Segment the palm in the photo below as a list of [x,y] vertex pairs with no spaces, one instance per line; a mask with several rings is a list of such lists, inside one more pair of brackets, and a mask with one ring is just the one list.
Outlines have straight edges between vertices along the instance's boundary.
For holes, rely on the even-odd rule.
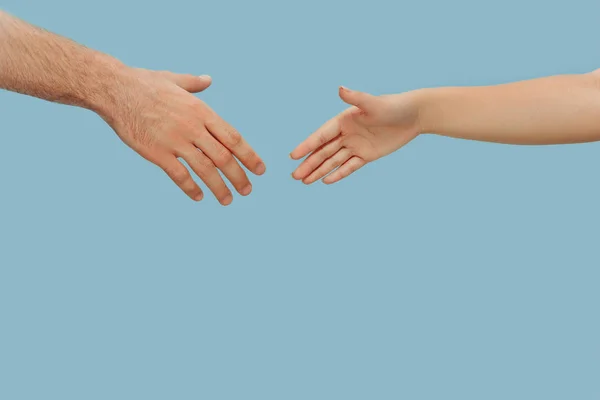
[[416,130],[409,127],[394,125],[384,125],[364,123],[359,122],[351,115],[348,114],[339,116],[340,134],[343,146],[351,150],[353,154],[368,163],[390,154],[418,135]]
[[339,181],[365,165],[395,151],[416,137],[418,133],[417,124],[417,114],[407,97],[397,96],[373,96],[360,93],[353,101],[347,97],[351,96],[340,89],[342,99],[353,106],[327,122],[294,150],[290,155],[295,159],[309,155],[294,172],[293,177],[309,184],[324,177],[323,182],[328,184]]

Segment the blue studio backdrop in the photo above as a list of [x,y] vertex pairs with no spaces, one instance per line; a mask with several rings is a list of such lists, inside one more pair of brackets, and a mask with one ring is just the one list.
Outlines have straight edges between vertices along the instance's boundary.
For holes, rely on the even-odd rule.
[[133,66],[213,76],[213,86],[199,96],[240,131],[267,162],[267,174],[253,179],[254,193],[223,208],[211,197],[194,204],[157,168],[126,147],[102,120],[90,112],[0,91],[0,400],[211,399],[304,400],[357,399],[466,400],[597,399],[600,394],[599,259],[600,143],[564,146],[522,147],[462,141],[433,136],[421,137],[393,155],[373,163],[340,184],[304,186],[289,177],[296,164],[287,154],[312,131],[346,107],[337,96],[338,84],[379,94],[443,85],[487,85],[562,73],[583,73],[600,67],[600,3],[594,1],[505,0],[351,1],[281,1],[3,0],[1,8],[30,22],[112,55]]

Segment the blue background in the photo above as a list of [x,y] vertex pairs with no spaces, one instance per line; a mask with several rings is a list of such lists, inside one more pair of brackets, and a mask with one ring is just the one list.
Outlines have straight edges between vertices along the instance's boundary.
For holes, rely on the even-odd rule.
[[134,66],[213,75],[214,86],[200,96],[242,132],[267,163],[267,174],[253,179],[254,193],[224,209],[211,196],[199,204],[191,201],[158,169],[125,146],[102,120],[90,112],[4,92],[0,93],[1,126],[0,159],[0,399],[37,399],[460,399],[597,399],[600,394],[599,252],[600,144],[526,148],[425,136],[335,185],[304,186],[289,177],[296,164],[287,154],[314,129],[346,107],[336,96],[339,84],[381,95],[429,86],[493,84],[553,74],[587,72],[600,67],[598,1],[362,1],[152,1],[3,0],[2,8],[31,22],[111,54]]

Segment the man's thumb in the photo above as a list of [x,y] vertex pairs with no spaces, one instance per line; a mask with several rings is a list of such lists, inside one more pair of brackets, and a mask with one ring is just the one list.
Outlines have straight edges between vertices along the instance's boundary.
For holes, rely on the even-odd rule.
[[208,75],[196,76],[189,74],[178,74],[170,72],[165,72],[164,75],[167,79],[171,81],[183,89],[191,93],[197,93],[202,91],[206,89],[210,86],[212,82],[212,78]]
[[370,110],[371,106],[374,96],[367,93],[351,90],[343,86],[340,86],[339,91],[339,95],[342,100],[348,104],[355,106],[364,111],[367,112]]

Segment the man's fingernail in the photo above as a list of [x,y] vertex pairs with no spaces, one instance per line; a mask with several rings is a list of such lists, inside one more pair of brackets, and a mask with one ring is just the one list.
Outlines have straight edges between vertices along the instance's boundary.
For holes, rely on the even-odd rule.
[[197,195],[194,198],[195,201],[201,201],[203,198],[203,194],[201,193]]
[[227,195],[226,197],[222,199],[221,204],[222,202],[222,205],[226,206],[232,203],[233,198],[232,195]]
[[248,185],[241,189],[240,194],[246,196],[250,194],[252,190],[252,186],[253,185],[249,184]]
[[262,175],[266,170],[266,167],[264,163],[260,163],[256,168],[256,172],[258,175]]
[[199,76],[198,77],[198,78],[203,79],[210,79],[210,76],[208,75],[201,75]]

